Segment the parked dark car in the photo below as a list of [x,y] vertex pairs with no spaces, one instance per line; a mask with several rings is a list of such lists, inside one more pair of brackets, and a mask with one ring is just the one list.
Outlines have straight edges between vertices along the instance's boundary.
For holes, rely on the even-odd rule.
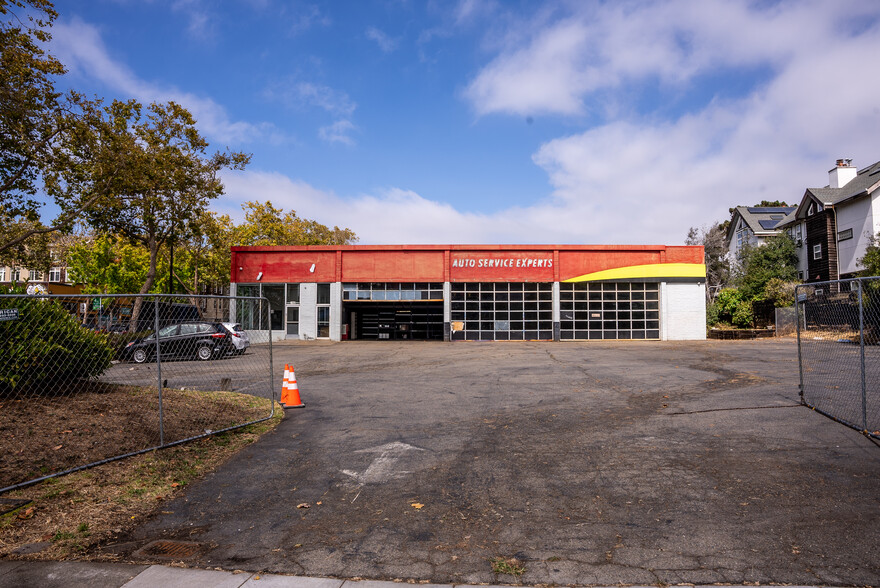
[[[158,331],[159,348],[162,359],[190,359],[209,360],[234,352],[235,348],[227,331],[220,323],[192,322],[165,326]],[[155,360],[156,346],[156,334],[152,334],[129,343],[123,351],[121,358],[139,363]]]

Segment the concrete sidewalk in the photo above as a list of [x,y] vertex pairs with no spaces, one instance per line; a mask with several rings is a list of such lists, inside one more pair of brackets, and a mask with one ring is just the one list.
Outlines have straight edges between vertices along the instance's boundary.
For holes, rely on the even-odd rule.
[[[402,583],[382,581],[360,581],[283,575],[182,568],[157,565],[134,565],[121,563],[0,561],[0,588],[28,588],[38,586],[42,588],[145,588],[168,587],[205,588],[343,588],[398,588]],[[458,584],[417,584],[425,588],[465,588],[470,585]],[[726,584],[724,588],[744,588]]]

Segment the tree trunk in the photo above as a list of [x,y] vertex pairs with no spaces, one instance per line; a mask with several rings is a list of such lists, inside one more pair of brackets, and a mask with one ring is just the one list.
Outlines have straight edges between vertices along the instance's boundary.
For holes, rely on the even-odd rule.
[[[150,266],[144,283],[140,290],[139,294],[144,294],[148,293],[154,284],[157,270],[158,252],[159,247],[155,239],[150,239],[148,244],[150,252]],[[129,332],[134,333],[137,329],[137,325],[143,302],[143,297],[139,296],[135,299],[129,326]]]

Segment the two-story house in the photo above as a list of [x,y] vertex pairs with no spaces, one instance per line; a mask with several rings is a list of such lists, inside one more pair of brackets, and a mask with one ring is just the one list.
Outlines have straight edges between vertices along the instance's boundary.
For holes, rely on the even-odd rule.
[[808,188],[795,211],[780,223],[779,228],[784,228],[798,245],[798,272],[804,283],[842,279],[855,276],[862,268],[859,262],[871,240],[880,230],[880,161],[860,170],[853,166],[851,159],[839,159],[829,173],[829,184],[822,188]]
[[727,232],[727,245],[729,257],[734,264],[739,259],[742,249],[747,246],[759,246],[768,238],[779,234],[782,230],[780,225],[797,207],[757,207],[737,206],[733,211],[732,217]]

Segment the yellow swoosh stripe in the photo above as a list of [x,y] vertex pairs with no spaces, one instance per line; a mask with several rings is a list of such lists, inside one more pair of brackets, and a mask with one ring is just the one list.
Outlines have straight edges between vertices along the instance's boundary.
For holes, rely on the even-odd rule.
[[706,268],[705,264],[681,263],[667,263],[665,264],[654,264],[630,266],[599,271],[563,280],[563,282],[578,282],[604,280],[613,280],[655,278],[706,278]]

